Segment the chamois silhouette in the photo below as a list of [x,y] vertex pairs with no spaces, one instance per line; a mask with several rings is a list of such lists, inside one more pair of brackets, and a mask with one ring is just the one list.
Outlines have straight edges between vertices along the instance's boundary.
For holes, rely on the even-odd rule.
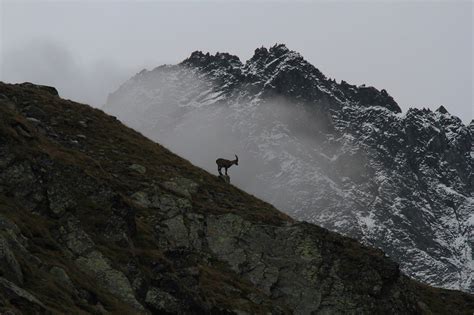
[[226,169],[225,170],[225,175],[227,175],[227,171],[233,164],[238,165],[238,158],[236,154],[235,156],[235,160],[229,160],[221,158],[216,159],[216,163],[218,167],[218,171],[220,175],[223,175],[221,171],[222,168]]

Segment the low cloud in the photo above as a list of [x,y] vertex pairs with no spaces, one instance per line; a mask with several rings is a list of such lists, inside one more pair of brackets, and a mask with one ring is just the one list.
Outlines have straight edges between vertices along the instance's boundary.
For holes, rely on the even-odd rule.
[[100,108],[105,102],[108,94],[118,88],[120,84],[127,80],[133,72],[140,70],[123,67],[110,61],[100,60],[85,62],[78,57],[64,45],[50,40],[37,40],[16,49],[3,51],[0,80],[11,83],[28,82],[56,87],[62,97],[89,104]]
[[[327,189],[326,177],[316,176],[325,170],[328,160],[327,155],[317,153],[322,148],[320,130],[324,130],[326,121],[317,109],[320,106],[305,106],[280,97],[275,97],[256,103],[232,98],[222,104],[219,89],[196,74],[178,67],[141,73],[120,90],[113,94],[104,110],[116,116],[128,125],[213,174],[217,174],[216,158],[234,159],[234,154],[239,156],[239,166],[234,166],[228,171],[233,184],[291,213],[302,207],[303,203],[310,208],[312,192]],[[243,90],[241,95],[247,94]]]

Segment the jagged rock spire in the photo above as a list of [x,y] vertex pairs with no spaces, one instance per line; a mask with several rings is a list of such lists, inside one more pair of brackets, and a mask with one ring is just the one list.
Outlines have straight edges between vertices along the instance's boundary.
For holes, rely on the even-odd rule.
[[449,113],[446,108],[442,105],[437,109],[436,108],[436,112],[439,112],[443,114],[447,114]]

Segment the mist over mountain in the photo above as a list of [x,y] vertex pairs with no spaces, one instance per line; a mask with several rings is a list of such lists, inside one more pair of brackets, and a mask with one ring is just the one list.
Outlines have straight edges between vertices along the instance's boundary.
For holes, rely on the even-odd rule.
[[402,270],[412,277],[436,286],[474,291],[474,264],[472,248],[474,244],[473,149],[473,123],[467,126],[442,106],[436,111],[425,109],[411,109],[404,113],[387,91],[367,86],[358,86],[328,78],[301,56],[282,44],[269,48],[257,48],[252,58],[243,63],[235,56],[226,53],[208,54],[197,51],[180,64],[160,66],[150,71],[143,70],[110,95],[104,109],[136,129],[210,172],[216,172],[215,158],[239,156],[239,166],[233,166],[229,171],[232,183],[264,199],[296,218],[318,224],[382,249],[401,265]]
[[462,292],[429,287],[405,276],[397,264],[381,251],[312,224],[296,221],[268,204],[195,166],[98,109],[59,98],[56,88],[28,83],[14,84],[0,83],[0,311],[4,314],[340,314],[452,314],[473,314],[474,296]]
[[92,61],[86,61],[78,57],[76,53],[62,43],[50,40],[36,40],[15,49],[2,52],[2,57],[0,61],[0,80],[13,83],[31,82],[39,84],[55,86],[60,90],[63,97],[89,104],[96,107],[102,107],[106,100],[108,91],[115,89],[127,78],[134,67],[121,65],[109,59],[99,59]]

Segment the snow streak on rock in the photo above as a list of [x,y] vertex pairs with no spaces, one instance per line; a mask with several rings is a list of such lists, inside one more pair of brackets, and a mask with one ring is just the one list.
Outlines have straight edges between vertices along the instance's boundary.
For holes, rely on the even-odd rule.
[[224,53],[212,55],[195,52],[179,65],[163,66],[137,74],[110,96],[105,109],[130,125],[207,170],[215,172],[215,159],[220,155],[231,158],[235,152],[239,157],[239,166],[229,170],[233,183],[271,202],[294,217],[316,223],[335,231],[355,237],[380,248],[400,263],[405,273],[429,284],[474,292],[474,263],[472,250],[474,243],[473,141],[474,125],[466,126],[443,107],[436,111],[412,109],[403,114],[395,101],[386,91],[364,86],[356,86],[326,78],[320,71],[282,44],[268,49],[259,47],[251,59],[244,64],[235,56]]

